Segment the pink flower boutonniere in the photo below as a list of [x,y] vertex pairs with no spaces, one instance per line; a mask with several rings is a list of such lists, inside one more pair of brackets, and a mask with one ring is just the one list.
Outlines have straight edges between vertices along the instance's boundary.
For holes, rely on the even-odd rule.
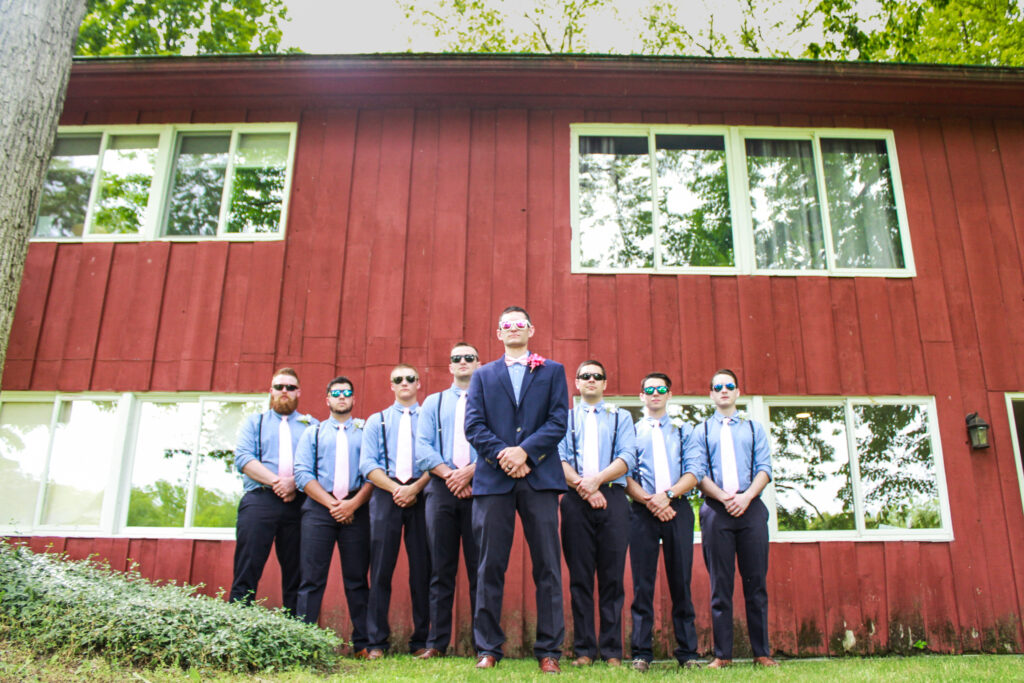
[[527,365],[531,372],[536,368],[544,365],[546,359],[540,355],[536,353],[531,353],[527,359]]

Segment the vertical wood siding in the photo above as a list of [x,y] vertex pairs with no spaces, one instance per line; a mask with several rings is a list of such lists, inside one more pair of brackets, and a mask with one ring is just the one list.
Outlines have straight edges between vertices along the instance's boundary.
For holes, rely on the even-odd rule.
[[[879,542],[774,543],[769,578],[771,639],[785,654],[904,652],[920,639],[939,652],[1024,650],[1019,617],[1024,609],[1024,521],[1002,392],[1024,390],[1024,163],[1024,124],[1019,120],[845,116],[732,112],[431,108],[264,109],[134,112],[69,112],[64,123],[300,121],[287,238],[281,242],[31,244],[2,386],[7,390],[259,392],[277,365],[296,366],[307,386],[317,388],[337,373],[351,376],[358,388],[357,415],[366,416],[390,403],[387,370],[400,359],[421,368],[425,395],[449,385],[446,357],[450,345],[462,338],[478,346],[486,360],[501,353],[493,332],[497,311],[511,303],[526,305],[538,328],[531,348],[564,361],[570,372],[584,358],[602,359],[610,373],[609,395],[634,395],[645,372],[656,368],[673,376],[677,395],[703,395],[709,370],[726,365],[740,372],[746,393],[772,395],[935,395],[955,539],[953,543]],[[894,129],[917,273],[913,279],[667,275],[587,275],[570,273],[570,123],[579,121],[660,122],[884,127]],[[28,544],[81,557],[97,554],[121,570],[135,562],[144,576],[202,583],[211,595],[230,583],[233,543],[222,541],[35,537]],[[507,578],[504,619],[511,653],[528,653],[535,621],[528,549],[518,533]],[[702,651],[710,648],[709,587],[698,546],[695,553],[693,589]],[[993,424],[993,448],[974,456],[966,445],[963,415],[977,409]],[[335,559],[322,621],[346,633],[350,629]],[[396,574],[392,613],[398,642],[411,626],[403,559]],[[460,567],[456,612],[458,650],[470,653],[468,585]],[[671,651],[670,602],[663,576],[656,593],[660,653]],[[272,557],[259,590],[275,605],[279,600],[278,569]],[[326,410],[313,389],[302,406],[322,418]]]

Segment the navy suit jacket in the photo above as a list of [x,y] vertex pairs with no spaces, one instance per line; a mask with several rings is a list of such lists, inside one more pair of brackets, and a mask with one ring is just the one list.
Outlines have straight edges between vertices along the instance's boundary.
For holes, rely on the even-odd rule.
[[547,359],[544,364],[526,372],[521,387],[520,402],[517,406],[509,373],[503,357],[484,365],[473,374],[467,398],[465,430],[467,439],[477,451],[478,459],[472,485],[474,495],[502,494],[511,491],[516,481],[502,470],[497,460],[498,453],[508,446],[521,446],[527,453],[531,470],[525,479],[533,489],[566,491],[567,487],[557,448],[566,431],[568,392],[563,364]]

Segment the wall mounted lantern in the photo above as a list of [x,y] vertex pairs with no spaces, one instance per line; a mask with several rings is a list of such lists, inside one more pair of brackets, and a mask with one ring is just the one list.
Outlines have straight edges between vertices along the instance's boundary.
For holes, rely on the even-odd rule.
[[971,446],[975,450],[986,449],[990,447],[989,436],[989,425],[975,413],[967,414],[966,421],[968,434]]

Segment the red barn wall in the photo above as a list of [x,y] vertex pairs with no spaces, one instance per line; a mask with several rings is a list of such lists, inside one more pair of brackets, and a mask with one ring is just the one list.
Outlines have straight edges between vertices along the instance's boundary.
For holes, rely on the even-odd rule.
[[[74,76],[63,123],[300,121],[286,241],[272,242],[31,244],[3,379],[6,390],[261,392],[275,366],[294,366],[314,388],[338,373],[354,378],[358,391],[356,413],[364,417],[390,403],[386,372],[399,359],[422,369],[425,394],[448,386],[447,351],[460,338],[479,345],[486,358],[501,353],[493,332],[496,313],[511,302],[528,307],[538,330],[531,348],[572,365],[585,357],[601,358],[610,372],[608,395],[633,394],[640,378],[654,367],[676,377],[680,394],[703,395],[709,369],[732,366],[743,376],[746,393],[770,395],[932,395],[936,399],[955,541],[948,543],[896,542],[773,543],[769,584],[772,644],[784,654],[840,653],[847,629],[856,637],[855,653],[903,650],[920,638],[936,651],[1023,650],[1019,616],[1024,608],[1024,522],[1003,392],[1024,390],[1024,192],[1024,119],[1004,111],[973,114],[938,106],[919,113],[908,103],[862,106],[852,114],[838,114],[836,103],[721,102],[609,104],[594,96],[554,105],[521,101],[423,103],[409,97],[326,106],[302,97],[197,102],[179,109],[117,106],[77,97]],[[570,273],[570,123],[593,121],[886,128],[894,131],[918,276],[909,279],[678,275],[591,275]],[[120,569],[133,559],[146,577],[205,583],[210,594],[230,583],[232,542],[200,540],[32,538],[80,558],[96,552]],[[528,653],[534,611],[528,552],[518,535],[506,584],[505,623],[512,652]],[[697,546],[693,586],[702,650],[710,649],[709,587]],[[965,442],[964,414],[977,410],[993,424],[993,448],[974,456]],[[326,623],[348,630],[336,565],[324,609]],[[410,627],[404,572],[398,570],[392,612],[398,635]],[[467,584],[462,572],[456,610],[461,652],[469,652]],[[658,596],[662,651],[672,649],[668,594],[662,578]],[[260,589],[277,601],[277,570],[272,559]],[[322,418],[326,411],[312,392],[302,406]]]

